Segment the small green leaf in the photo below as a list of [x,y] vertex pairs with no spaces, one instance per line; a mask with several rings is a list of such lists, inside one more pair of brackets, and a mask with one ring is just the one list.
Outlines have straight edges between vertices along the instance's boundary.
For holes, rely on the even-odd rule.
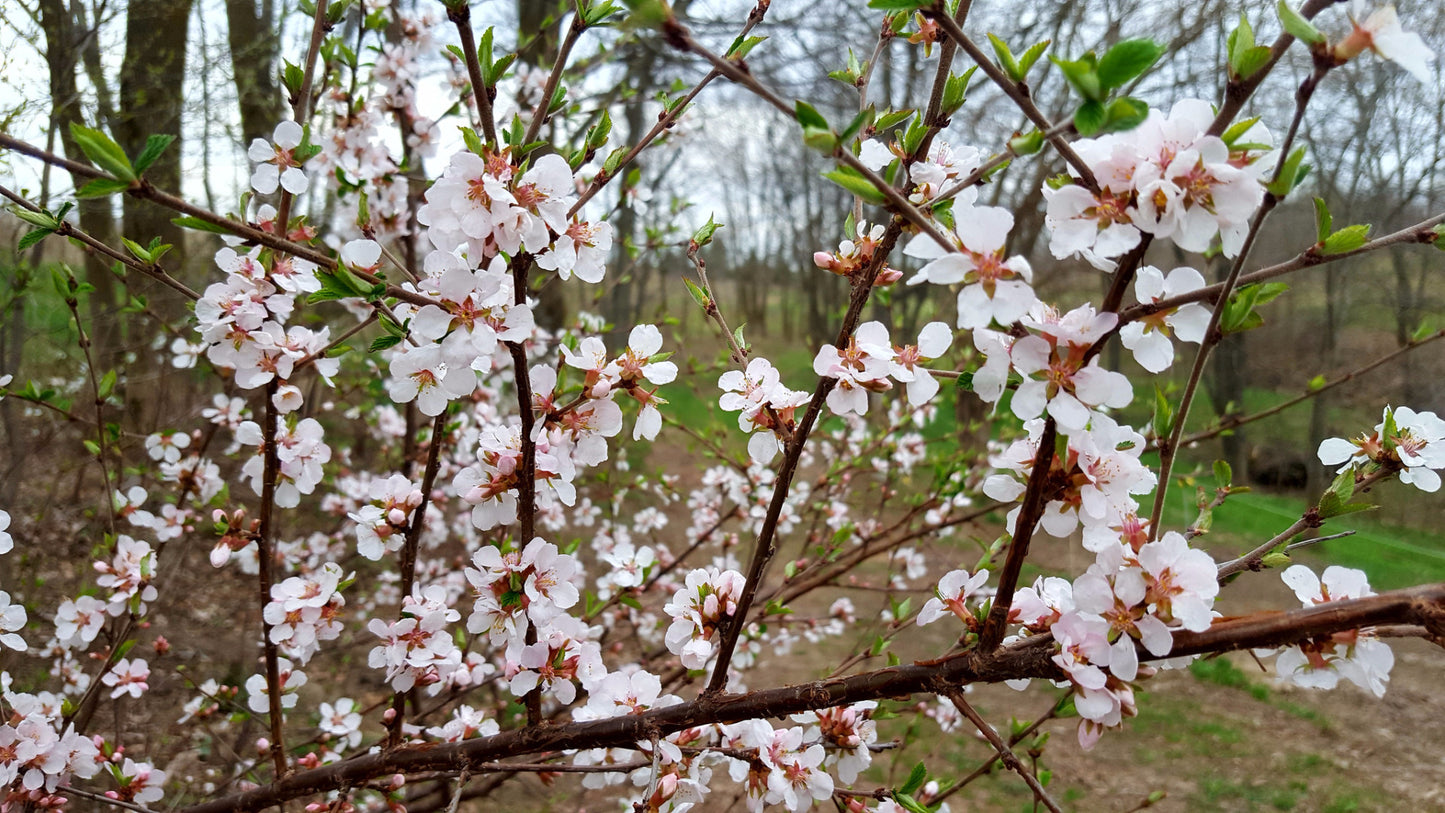
[[1045,52],[1051,43],[1051,40],[1043,40],[1030,47],[1022,56],[1018,58],[1018,67],[1021,75],[1020,81],[1026,80],[1027,75],[1031,68]]
[[1121,86],[1143,74],[1163,55],[1165,49],[1151,40],[1142,38],[1123,41],[1112,47],[1099,61],[1097,71],[1098,78],[1103,88],[1107,90]]
[[1015,82],[1022,82],[1024,74],[1017,60],[1008,45],[992,33],[988,33],[987,36],[1001,68]]
[[833,182],[869,203],[876,204],[882,204],[886,201],[886,197],[874,184],[850,167],[843,166],[829,172],[823,173],[823,177]]
[[1319,253],[1325,256],[1346,253],[1359,248],[1365,244],[1371,227],[1366,224],[1359,224],[1346,227],[1331,234],[1321,243]]
[[1174,409],[1163,390],[1157,384],[1154,389],[1156,394],[1152,424],[1155,436],[1161,438],[1166,438],[1172,435],[1174,427]]
[[131,186],[129,181],[106,178],[97,178],[90,181],[75,192],[77,198],[89,198],[102,197],[126,190]]
[[17,244],[17,251],[23,251],[35,245],[48,236],[54,233],[54,229],[44,228],[33,229],[23,235]]
[[1272,50],[1267,46],[1260,45],[1252,48],[1242,54],[1239,60],[1231,64],[1231,69],[1239,79],[1248,79],[1256,74],[1268,63],[1272,56]]
[[129,182],[135,179],[136,175],[129,160],[119,145],[103,132],[73,122],[70,126],[70,133],[82,151],[94,164],[122,181]]
[[1266,189],[1272,194],[1281,199],[1285,198],[1303,179],[1308,172],[1308,167],[1302,163],[1306,154],[1305,147],[1300,147],[1293,151],[1281,168],[1279,175],[1274,181],[1266,185]]
[[117,372],[113,369],[106,372],[97,386],[96,396],[98,400],[103,401],[107,399],[113,393],[117,380]]
[[868,5],[869,8],[887,11],[914,11],[930,4],[930,0],[869,0]]
[[946,81],[943,95],[940,101],[940,110],[944,116],[951,115],[961,108],[965,101],[970,80],[977,66],[973,66],[960,75],[951,75]]
[[708,221],[694,233],[690,241],[700,248],[707,245],[712,239],[713,235],[717,229],[721,228],[723,224],[716,224],[711,214]]
[[1068,82],[1088,100],[1102,102],[1105,95],[1097,70],[1097,66],[1092,54],[1086,54],[1084,58],[1077,60],[1063,60],[1056,57],[1050,57],[1051,61],[1060,68]]
[[1327,38],[1312,23],[1290,7],[1286,0],[1279,0],[1277,7],[1277,12],[1282,25],[1286,32],[1311,46],[1322,45],[1327,42]]
[[915,111],[911,109],[904,109],[887,112],[879,116],[874,125],[879,132],[890,128],[906,120],[913,115]]
[[1317,229],[1317,242],[1324,243],[1329,236],[1332,230],[1332,217],[1325,201],[1321,198],[1315,196],[1314,201]]
[[712,302],[703,289],[691,280],[684,277],[683,281],[689,293],[697,304],[705,310],[709,310],[712,306]]
[[872,125],[876,114],[875,108],[870,105],[855,117],[838,137],[838,141],[845,144],[849,143],[861,132]]
[[798,100],[795,104],[795,115],[797,120],[805,129],[811,127],[826,130],[830,129],[826,119],[813,107],[804,101]]
[[1108,105],[1106,119],[1102,129],[1108,132],[1117,132],[1131,130],[1142,124],[1148,118],[1149,108],[1147,102],[1131,97],[1123,97],[1114,100]]
[[1091,136],[1099,132],[1107,119],[1107,111],[1099,101],[1090,100],[1084,102],[1076,111],[1074,117],[1075,128],[1081,136]]
[[166,134],[153,134],[148,137],[143,149],[134,162],[134,169],[137,174],[143,174],[163,153],[168,146],[175,140],[175,136]]
[[218,225],[200,219],[192,216],[180,216],[170,220],[174,224],[189,229],[199,231],[218,234],[231,234],[232,232]]
[[390,334],[385,334],[374,339],[369,346],[369,352],[374,353],[397,345],[403,340],[402,337]]
[[912,769],[907,779],[898,789],[898,793],[909,794],[913,794],[923,787],[927,779],[928,773],[924,763],[920,760]]
[[45,211],[33,211],[16,206],[8,210],[16,217],[34,226],[53,230],[59,228],[59,219]]
[[1008,142],[1008,148],[1014,155],[1025,156],[1035,154],[1041,150],[1044,143],[1044,134],[1040,131],[1034,130],[1029,133],[1012,137]]
[[1221,459],[1214,461],[1213,470],[1216,489],[1222,489],[1229,488],[1232,482],[1232,468],[1227,461]]
[[743,61],[753,49],[768,38],[761,36],[754,36],[746,37],[738,36],[723,56],[727,59],[737,61]]

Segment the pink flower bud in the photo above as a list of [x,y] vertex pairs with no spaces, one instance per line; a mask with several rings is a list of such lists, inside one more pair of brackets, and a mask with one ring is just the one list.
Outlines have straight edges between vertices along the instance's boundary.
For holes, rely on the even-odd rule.
[[271,745],[268,739],[264,737],[256,739],[255,746],[258,753],[264,755],[270,751]]
[[396,710],[393,708],[388,708],[382,715],[383,723],[390,724],[395,720],[396,714]]
[[394,526],[403,526],[406,522],[406,513],[398,508],[392,508],[388,513],[388,521]]

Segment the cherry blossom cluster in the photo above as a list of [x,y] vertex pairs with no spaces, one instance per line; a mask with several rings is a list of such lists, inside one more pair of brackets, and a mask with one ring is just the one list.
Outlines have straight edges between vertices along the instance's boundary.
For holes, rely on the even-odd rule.
[[1440,490],[1441,480],[1438,470],[1445,469],[1445,421],[1433,412],[1418,412],[1407,407],[1386,407],[1381,422],[1370,435],[1363,434],[1352,440],[1330,438],[1321,443],[1318,450],[1319,460],[1326,465],[1342,464],[1341,472],[1353,468],[1358,471],[1368,466],[1399,472],[1400,481],[1413,485],[1422,491],[1432,493]]
[[689,571],[684,585],[664,608],[664,612],[673,619],[665,637],[668,650],[679,656],[687,669],[703,669],[714,653],[716,632],[723,623],[734,615],[746,581],[742,574],[734,570],[719,570],[714,567]]
[[905,385],[909,403],[917,407],[931,400],[939,388],[937,381],[923,364],[945,353],[954,339],[950,330],[943,322],[931,322],[922,329],[916,344],[900,347],[892,345],[886,328],[880,321],[861,324],[844,348],[824,344],[815,357],[812,368],[820,376],[835,379],[837,383],[827,397],[827,405],[836,414],[866,414],[868,407],[868,393],[885,391],[892,388],[890,378]]
[[[34,694],[12,691],[7,673],[0,685],[0,803],[12,809],[18,809],[28,804],[51,808],[63,805],[66,800],[56,792],[72,779],[93,779],[107,764],[107,757],[101,752],[102,739],[84,736],[64,723],[59,698],[48,693]],[[139,766],[127,759],[116,779],[138,776],[143,770],[154,771],[149,765]],[[159,782],[165,779],[161,773],[151,790],[155,799],[160,798]]]
[[[1379,697],[1383,696],[1395,660],[1391,648],[1376,635],[1372,627],[1321,636],[1280,652],[1275,663],[1276,675],[1281,681],[1309,688],[1332,689],[1342,677]],[[1364,571],[1329,565],[1319,577],[1305,565],[1292,565],[1280,575],[1306,608],[1331,602],[1374,595]]]
[[320,648],[320,642],[337,639],[343,629],[338,616],[346,602],[340,592],[343,575],[341,566],[329,561],[317,571],[307,576],[293,576],[271,587],[271,600],[263,609],[263,618],[270,627],[270,642],[280,645],[283,652],[305,665]]
[[1215,115],[1207,101],[1188,99],[1177,102],[1167,116],[1153,109],[1144,123],[1132,130],[1074,142],[1073,147],[1089,167],[1099,186],[1097,194],[1073,178],[1044,187],[1051,252],[1059,259],[1078,255],[1102,270],[1111,270],[1118,258],[1138,245],[1144,233],[1161,240],[1167,238],[1186,251],[1203,253],[1217,237],[1226,256],[1234,257],[1242,247],[1250,219],[1263,200],[1262,178],[1274,163],[1263,159],[1273,138],[1259,122],[1233,140],[1239,148],[1208,132]]
[[440,584],[414,590],[414,594],[404,597],[399,620],[390,623],[373,617],[366,628],[383,642],[375,647],[368,654],[368,665],[374,669],[385,669],[387,682],[398,692],[408,691],[415,686],[428,686],[446,679],[462,665],[462,655],[451,635],[449,624],[460,619],[460,613],[448,607],[446,590]]
[[[661,331],[648,324],[633,328],[626,348],[616,357],[610,356],[601,340],[593,335],[582,339],[576,351],[562,344],[563,367],[582,374],[580,391],[564,403],[563,389],[559,388],[559,369],[544,365],[534,366],[529,373],[534,417],[535,475],[538,482],[547,486],[546,491],[569,507],[576,503],[576,478],[580,469],[608,460],[607,440],[622,430],[622,412],[614,398],[623,393],[640,404],[632,438],[652,440],[661,429],[662,417],[657,405],[666,402],[657,392],[658,386],[672,382],[678,370],[661,352]],[[473,506],[471,517],[476,528],[484,530],[516,522],[518,478],[523,474],[521,426],[501,418],[486,425],[477,437],[476,461],[457,472],[452,484],[461,500]]]

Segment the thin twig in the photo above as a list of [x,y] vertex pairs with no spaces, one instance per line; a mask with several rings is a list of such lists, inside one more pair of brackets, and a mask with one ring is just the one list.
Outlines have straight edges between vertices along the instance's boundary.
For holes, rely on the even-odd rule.
[[1036,798],[1052,813],[1062,813],[1061,809],[1032,772],[1028,770],[998,734],[973,708],[966,700],[961,690],[953,690],[946,695],[957,709],[966,716],[995,749],[1006,766],[1020,775],[1033,792]]

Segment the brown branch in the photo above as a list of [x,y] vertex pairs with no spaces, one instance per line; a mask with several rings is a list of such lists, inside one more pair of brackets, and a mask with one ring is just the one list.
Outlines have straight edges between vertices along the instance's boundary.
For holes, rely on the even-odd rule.
[[992,607],[979,633],[979,647],[986,651],[996,648],[1002,641],[1013,598],[1034,530],[1048,501],[1045,494],[1045,485],[1054,460],[1057,429],[1054,419],[1050,416],[1045,422],[1027,485],[1027,489],[1008,548]]
[[271,545],[274,529],[275,492],[279,473],[279,453],[276,436],[278,430],[279,412],[273,401],[280,381],[273,377],[264,390],[263,447],[263,478],[258,530],[256,540],[258,551],[258,582],[260,607],[262,611],[262,626],[271,738],[270,752],[278,779],[287,775],[289,768],[284,743],[284,717],[278,647],[271,639],[272,625],[266,620],[264,610],[271,600],[274,560]]
[[[404,609],[406,599],[412,595],[415,584],[419,544],[427,507],[431,500],[431,493],[440,468],[440,452],[444,442],[447,410],[443,409],[434,419],[421,486],[422,501],[414,511],[405,535],[400,565],[401,573],[401,601]],[[403,731],[406,703],[412,692],[395,692],[392,708],[395,716],[389,724],[388,747],[394,747],[400,744]]]
[[[145,263],[131,255],[113,248],[65,220],[61,220],[54,233],[77,240],[92,250],[119,262],[130,268],[145,274],[175,290],[193,301],[199,299],[200,295],[172,276],[156,263]],[[0,186],[0,195],[10,200],[19,206],[33,212],[45,213],[45,210],[4,186]]]
[[465,63],[472,86],[472,94],[476,102],[486,144],[495,147],[497,142],[490,92],[482,77],[474,33],[470,24],[470,2],[448,2],[446,4],[448,20],[454,24],[458,31]]
[[[1052,661],[1053,647],[1049,641],[1026,641],[989,652],[967,651],[941,661],[893,666],[857,675],[738,694],[716,693],[674,706],[604,720],[520,728],[462,742],[406,746],[382,753],[366,754],[319,768],[298,772],[274,783],[182,809],[187,813],[246,813],[312,794],[360,785],[379,776],[441,770],[451,771],[504,758],[572,748],[626,747],[693,727],[788,715],[869,700],[901,697],[920,692],[945,694],[965,683],[1032,677],[1060,680],[1062,673]],[[1362,627],[1404,624],[1423,626],[1433,634],[1445,633],[1445,585],[1441,583],[1288,611],[1218,621],[1205,632],[1176,631],[1170,657],[1252,648],[1288,646],[1314,637]],[[1157,659],[1145,653],[1141,659]]]

